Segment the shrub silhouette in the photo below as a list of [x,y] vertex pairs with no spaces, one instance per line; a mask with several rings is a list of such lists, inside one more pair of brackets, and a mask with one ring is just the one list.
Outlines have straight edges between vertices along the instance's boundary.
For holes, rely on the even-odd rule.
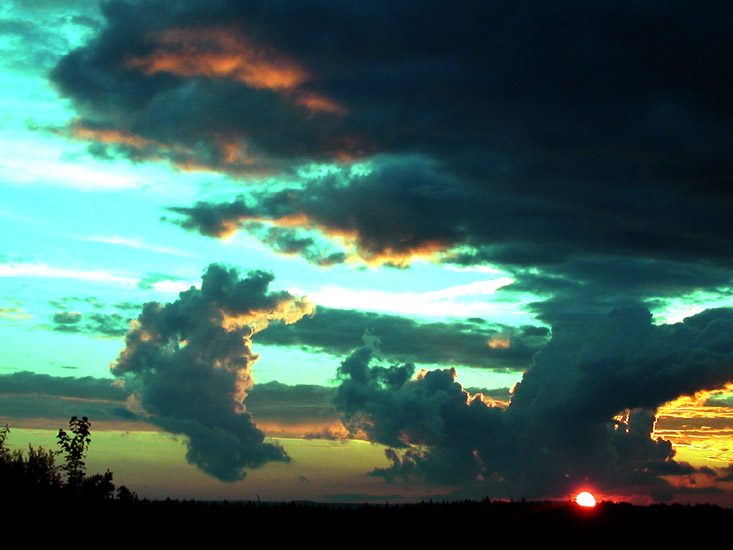
[[[60,428],[57,438],[61,451],[46,450],[42,447],[35,448],[29,444],[28,453],[24,454],[21,450],[10,450],[4,445],[10,430],[8,426],[0,427],[0,484],[5,495],[24,500],[36,499],[40,497],[77,498],[92,501],[109,500],[115,497],[115,486],[113,482],[113,474],[108,470],[102,474],[86,475],[85,456],[91,441],[91,423],[87,417],[78,418],[74,416],[70,419],[68,431]],[[123,500],[137,500],[135,494],[123,486],[118,489],[118,499]],[[63,455],[64,463],[60,465],[55,464],[58,455]]]
[[11,451],[5,447],[5,441],[10,430],[7,425],[0,429],[0,484],[8,495],[22,495],[27,498],[46,497],[58,492],[62,486],[62,476],[59,468],[55,463],[55,457],[60,452],[47,450],[42,447],[35,448],[29,444],[27,456],[20,450]]

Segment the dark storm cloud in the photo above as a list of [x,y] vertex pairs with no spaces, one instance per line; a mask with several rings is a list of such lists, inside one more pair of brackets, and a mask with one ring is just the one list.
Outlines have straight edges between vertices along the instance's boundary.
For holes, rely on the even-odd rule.
[[[560,192],[549,191],[533,194],[530,181],[522,182],[522,188],[496,188],[446,172],[424,157],[379,157],[369,173],[357,174],[342,172],[307,182],[304,186],[272,192],[254,192],[225,203],[199,202],[192,206],[169,208],[181,217],[172,221],[207,236],[224,237],[241,228],[249,229],[248,221],[265,219],[276,225],[296,225],[321,232],[323,236],[345,238],[354,250],[346,250],[368,261],[407,262],[414,256],[439,253],[444,261],[461,264],[494,263],[522,266],[556,264],[584,252],[614,256],[645,254],[669,260],[711,259],[727,264],[733,242],[727,221],[731,204],[708,197],[693,197],[671,188],[662,195],[633,186],[613,188],[605,199],[603,187],[595,186],[593,196],[586,190],[565,196]],[[315,263],[322,259],[304,246],[304,257]],[[659,208],[658,201],[663,200],[666,208]],[[278,252],[277,243],[269,243]]]
[[[554,326],[558,323],[606,314],[614,308],[635,306],[642,303],[653,309],[663,306],[671,300],[684,296],[686,304],[705,305],[705,299],[725,299],[733,287],[733,270],[706,262],[681,262],[639,257],[598,256],[574,257],[567,261],[538,269],[517,268],[512,271],[515,282],[510,286],[498,289],[498,295],[507,297],[531,294],[539,298],[526,306],[543,321]],[[705,292],[703,296],[695,296],[701,291]]]
[[719,388],[733,380],[733,314],[730,309],[709,310],[675,325],[652,325],[649,312],[640,308],[613,311],[609,316],[553,327],[552,340],[536,355],[533,364],[516,387],[510,405],[505,409],[477,396],[470,396],[455,380],[455,372],[450,369],[416,372],[413,364],[374,365],[372,350],[361,347],[342,363],[337,373],[342,381],[334,400],[349,430],[396,449],[387,452],[392,465],[372,472],[387,479],[416,478],[477,486],[498,495],[519,496],[566,495],[585,482],[601,490],[649,494],[660,500],[671,498],[676,490],[660,476],[693,473],[693,467],[674,461],[671,442],[651,438],[657,407],[679,396]]
[[258,342],[264,345],[297,346],[342,356],[349,353],[355,345],[361,342],[365,332],[379,340],[379,354],[386,358],[413,361],[417,363],[453,366],[461,365],[499,370],[523,370],[529,367],[532,356],[548,341],[549,331],[546,327],[525,326],[517,327],[487,323],[479,324],[459,321],[449,322],[423,322],[400,316],[318,307],[314,315],[292,325],[273,324],[268,330],[258,337]]
[[127,334],[125,346],[111,372],[125,381],[125,388],[133,393],[150,421],[171,432],[185,434],[188,438],[187,459],[208,474],[224,481],[234,481],[246,477],[245,469],[258,467],[270,461],[288,461],[288,457],[282,447],[264,442],[264,435],[255,425],[250,413],[245,410],[244,401],[252,384],[252,366],[259,356],[251,350],[251,337],[275,320],[291,324],[312,311],[311,304],[284,291],[270,292],[268,287],[274,278],[269,272],[256,271],[241,279],[236,269],[213,264],[204,272],[200,289],[193,287],[181,293],[176,301],[165,305],[155,302],[147,303]]
[[[107,25],[88,45],[67,55],[52,72],[54,81],[80,113],[79,137],[127,148],[144,158],[168,158],[181,165],[202,165],[232,172],[279,172],[292,176],[303,161],[376,157],[372,174],[310,181],[290,194],[260,193],[235,201],[181,209],[182,224],[212,236],[231,231],[248,219],[297,220],[328,235],[351,235],[360,254],[368,258],[414,254],[450,250],[457,260],[528,264],[559,262],[577,253],[646,254],[677,260],[707,258],[727,264],[733,244],[729,225],[731,160],[726,145],[733,121],[729,101],[733,86],[728,30],[733,20],[733,10],[727,5],[701,7],[684,2],[651,3],[569,2],[518,6],[503,3],[325,2],[216,2],[210,3],[149,1],[140,3],[112,2],[103,7]],[[288,248],[316,262],[324,260],[302,241]],[[272,245],[278,250],[283,240],[272,238]]]

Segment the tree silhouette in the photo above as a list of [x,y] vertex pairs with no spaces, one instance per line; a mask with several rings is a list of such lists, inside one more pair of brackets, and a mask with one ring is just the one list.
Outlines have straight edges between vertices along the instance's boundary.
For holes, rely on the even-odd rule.
[[91,476],[86,476],[85,454],[91,441],[91,423],[86,416],[80,418],[73,416],[69,422],[69,431],[72,435],[60,428],[57,438],[64,454],[65,463],[61,468],[67,475],[65,490],[72,495],[91,500],[108,500],[114,497],[115,487],[112,481],[114,475],[108,470],[103,474],[95,474]]
[[74,415],[69,422],[69,430],[74,436],[70,436],[65,430],[60,429],[57,438],[60,446],[65,454],[65,463],[61,468],[67,474],[67,485],[76,491],[80,488],[85,478],[85,464],[84,459],[87,448],[91,441],[91,435],[90,431],[91,423],[86,416],[79,419]]

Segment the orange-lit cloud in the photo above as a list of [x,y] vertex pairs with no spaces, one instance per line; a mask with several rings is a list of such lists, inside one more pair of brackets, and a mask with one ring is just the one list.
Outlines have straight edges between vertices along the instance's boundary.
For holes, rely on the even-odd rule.
[[346,108],[334,101],[330,99],[312,92],[303,92],[296,97],[296,104],[306,107],[311,112],[326,112],[343,115],[348,113]]
[[328,145],[328,152],[336,162],[348,163],[367,156],[375,152],[379,149],[373,144],[368,143],[358,135],[352,134],[344,134],[330,141]]
[[730,383],[725,386],[716,390],[702,390],[690,396],[686,395],[681,396],[674,400],[666,404],[660,409],[660,413],[666,410],[678,409],[688,407],[703,407],[707,401],[707,400],[716,395],[727,393],[733,393],[733,383]]
[[167,147],[163,144],[131,133],[109,128],[92,128],[75,122],[71,129],[72,135],[78,139],[97,142],[107,144],[123,145],[140,149],[152,147],[163,148]]
[[258,427],[266,434],[270,437],[289,437],[315,439],[345,440],[352,437],[340,421],[336,419],[328,419],[321,421],[306,418],[302,421],[295,421],[291,420],[287,421],[264,419],[258,412]]
[[221,310],[221,326],[228,331],[240,330],[244,327],[250,327],[251,331],[250,336],[265,329],[268,325],[270,320],[279,320],[286,324],[291,324],[296,322],[305,316],[313,314],[315,310],[315,304],[302,297],[298,301],[288,302],[282,301],[268,311],[269,317],[263,318],[261,311],[253,311],[250,313],[240,313],[235,315],[225,311]]
[[180,28],[155,33],[151,37],[158,48],[148,56],[127,58],[126,63],[127,68],[138,69],[148,75],[163,72],[185,77],[202,76],[212,78],[228,78],[238,80],[253,88],[276,90],[294,88],[310,78],[307,72],[295,62],[266,48],[254,45],[241,34],[231,29],[215,28],[184,29]]
[[296,104],[304,107],[312,113],[323,112],[344,115],[347,110],[335,101],[312,91],[298,90],[301,85],[314,79],[312,75],[301,65],[293,59],[261,44],[256,44],[241,32],[232,28],[177,28],[154,33],[149,37],[157,47],[150,55],[126,58],[125,64],[126,68],[139,70],[148,75],[167,73],[183,77],[202,77],[214,79],[227,79],[239,81],[251,88],[272,90],[290,97]]
[[217,223],[216,228],[209,233],[218,238],[227,239],[237,232],[246,222],[255,222],[271,225],[276,227],[299,228],[318,231],[323,236],[337,243],[345,252],[347,261],[354,263],[361,263],[373,267],[377,267],[387,265],[395,267],[407,267],[416,259],[433,260],[450,248],[448,244],[437,241],[426,241],[399,248],[384,246],[377,249],[362,241],[361,236],[356,229],[337,227],[323,223],[304,213],[297,213],[274,218],[270,218],[251,215],[245,215],[221,219]]
[[271,170],[259,159],[249,154],[246,144],[243,140],[236,137],[217,134],[210,136],[214,152],[211,159],[200,159],[201,155],[193,148],[178,144],[173,146],[128,132],[106,127],[90,127],[75,121],[70,130],[73,137],[81,140],[133,148],[142,156],[151,160],[167,160],[179,170],[187,172],[208,172],[221,167],[230,172],[245,173],[251,176],[265,176],[271,174]]
[[479,392],[480,393],[472,394],[468,393],[467,401],[470,405],[474,400],[478,400],[489,406],[502,408],[504,409],[508,407],[509,401],[498,400]]
[[419,259],[428,260],[433,260],[441,253],[445,252],[449,247],[447,244],[435,241],[428,241],[424,242],[398,250],[391,247],[385,247],[377,252],[371,251],[356,239],[352,242],[358,250],[354,257],[372,267],[377,267],[386,265],[403,268],[407,267],[414,261]]
[[252,165],[256,163],[256,159],[248,154],[246,145],[234,139],[223,136],[217,136],[215,140],[221,155],[222,162],[228,165]]
[[509,349],[511,346],[511,341],[507,337],[499,335],[495,335],[487,340],[487,344],[490,348],[495,349]]

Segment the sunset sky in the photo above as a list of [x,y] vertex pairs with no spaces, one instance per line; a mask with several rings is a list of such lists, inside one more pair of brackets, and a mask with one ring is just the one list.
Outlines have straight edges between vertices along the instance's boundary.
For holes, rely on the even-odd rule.
[[541,2],[148,0],[144,1],[6,0],[0,6],[0,422],[9,425],[9,445],[54,447],[54,436],[73,414],[93,421],[89,469],[112,469],[116,480],[145,497],[394,502],[430,498],[567,498],[581,490],[632,502],[713,502],[733,507],[733,132],[733,8],[728,3],[656,2]]

